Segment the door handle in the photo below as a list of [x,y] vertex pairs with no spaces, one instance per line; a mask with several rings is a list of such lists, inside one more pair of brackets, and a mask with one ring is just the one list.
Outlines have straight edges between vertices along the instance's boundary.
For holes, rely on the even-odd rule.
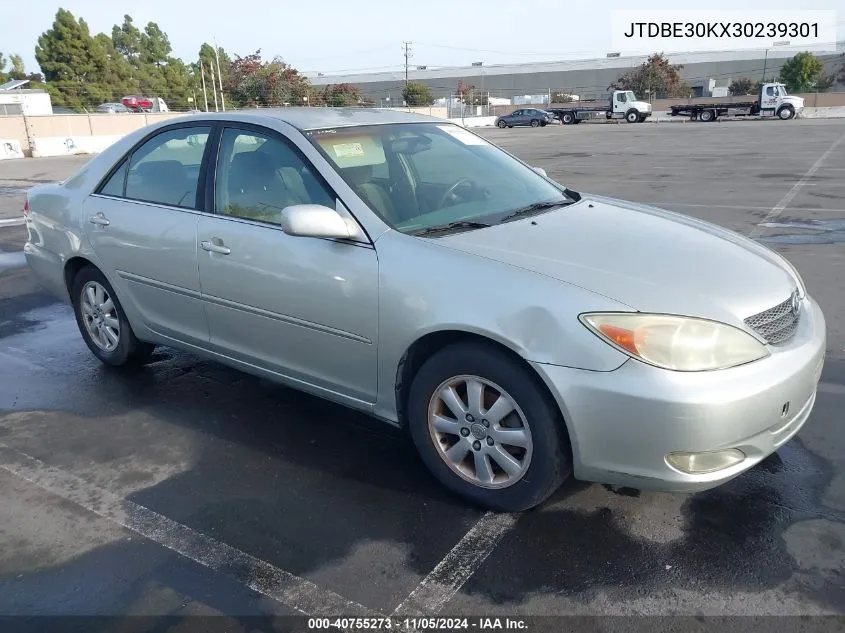
[[222,244],[222,241],[217,238],[213,238],[212,241],[201,241],[200,246],[205,250],[211,252],[227,255],[231,253],[231,249]]
[[108,226],[111,222],[101,213],[97,213],[99,214],[94,215],[89,218],[89,222],[95,225],[102,226]]

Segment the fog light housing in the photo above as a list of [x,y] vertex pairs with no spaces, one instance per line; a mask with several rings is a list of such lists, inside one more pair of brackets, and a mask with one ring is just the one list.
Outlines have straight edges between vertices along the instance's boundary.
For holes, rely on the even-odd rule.
[[688,474],[705,474],[725,469],[740,463],[745,459],[746,455],[738,449],[726,449],[721,451],[705,452],[674,452],[666,455],[666,462],[675,469]]

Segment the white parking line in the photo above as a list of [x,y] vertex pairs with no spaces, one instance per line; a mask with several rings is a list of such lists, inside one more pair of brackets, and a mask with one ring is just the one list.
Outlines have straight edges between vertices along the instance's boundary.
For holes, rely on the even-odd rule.
[[772,209],[762,221],[754,227],[748,237],[755,238],[761,234],[763,225],[776,219],[795,197],[802,187],[808,184],[808,180],[818,171],[822,164],[831,154],[845,139],[845,134],[843,134],[820,156],[799,181],[795,183],[792,187]]
[[25,218],[13,218],[11,219],[4,219],[0,220],[0,227],[4,227],[21,225],[25,225]]
[[402,602],[394,610],[392,615],[411,616],[435,615],[455,595],[492,552],[505,534],[510,531],[516,522],[518,515],[512,514],[488,512],[474,525],[438,564]]
[[12,474],[97,515],[124,527],[213,571],[229,577],[255,591],[305,615],[324,616],[377,616],[378,613],[253,556],[207,536],[138,504],[91,485],[71,474],[50,466],[33,457],[0,443],[0,469]]

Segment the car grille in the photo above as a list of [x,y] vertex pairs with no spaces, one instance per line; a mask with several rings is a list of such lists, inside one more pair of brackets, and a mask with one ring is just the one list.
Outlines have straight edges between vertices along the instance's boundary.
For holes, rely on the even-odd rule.
[[770,344],[775,345],[787,342],[793,337],[797,329],[800,318],[800,310],[794,311],[792,307],[793,301],[791,297],[784,302],[764,311],[745,319],[744,322]]

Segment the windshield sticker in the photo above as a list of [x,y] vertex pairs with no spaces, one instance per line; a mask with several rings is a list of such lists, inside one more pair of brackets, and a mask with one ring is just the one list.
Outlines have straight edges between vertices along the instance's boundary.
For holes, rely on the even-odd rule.
[[486,145],[485,141],[479,137],[456,125],[443,125],[437,127],[463,143],[466,145]]
[[360,142],[352,142],[348,143],[340,143],[333,146],[334,153],[339,158],[348,158],[364,156],[365,154],[363,146]]

